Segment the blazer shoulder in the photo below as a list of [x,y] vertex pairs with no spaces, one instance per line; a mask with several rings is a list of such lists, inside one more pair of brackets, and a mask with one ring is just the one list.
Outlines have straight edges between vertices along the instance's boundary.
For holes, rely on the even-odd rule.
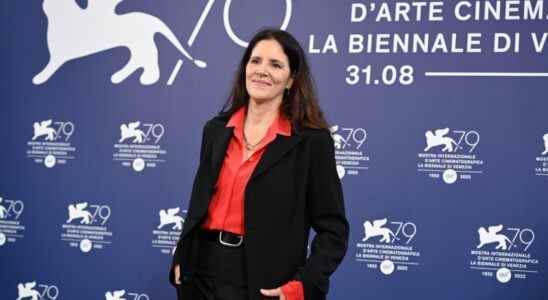
[[306,135],[305,143],[309,149],[311,149],[310,155],[312,155],[314,160],[322,161],[326,157],[330,157],[334,156],[335,148],[334,142],[331,133],[328,129],[313,129],[309,128],[311,129],[306,129],[306,134],[303,130],[303,134]]
[[230,118],[230,114],[229,116],[228,112],[219,112],[218,114],[214,116],[206,122],[206,125],[216,126],[223,127],[227,124]]
[[228,118],[224,115],[219,114],[215,116],[206,121],[203,125],[203,129],[204,135],[208,135],[213,133],[216,129],[223,128],[225,127],[228,121]]
[[319,128],[315,128],[305,127],[301,129],[301,134],[308,139],[312,141],[320,140],[326,141],[330,141],[331,143],[332,139],[331,132],[327,129]]

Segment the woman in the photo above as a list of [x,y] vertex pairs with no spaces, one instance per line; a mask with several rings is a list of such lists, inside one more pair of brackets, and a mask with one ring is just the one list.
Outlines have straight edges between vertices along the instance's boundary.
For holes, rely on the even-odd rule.
[[[328,291],[329,277],[339,264],[346,253],[349,228],[345,215],[342,189],[336,170],[333,142],[326,122],[317,101],[304,51],[289,33],[275,29],[266,29],[257,33],[250,42],[239,64],[230,96],[219,115],[206,122],[203,133],[199,164],[183,229],[174,256],[170,274],[170,282],[177,287],[178,299],[324,299]],[[307,257],[307,246],[310,227],[316,232]]]

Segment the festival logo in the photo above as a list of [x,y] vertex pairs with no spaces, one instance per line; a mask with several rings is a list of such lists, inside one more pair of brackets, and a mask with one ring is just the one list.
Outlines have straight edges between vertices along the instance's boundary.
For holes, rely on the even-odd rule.
[[428,177],[435,179],[441,179],[448,184],[452,184],[460,180],[471,180],[473,175],[483,173],[482,168],[484,161],[480,159],[477,150],[480,140],[480,135],[478,131],[474,130],[452,130],[448,127],[434,130],[428,130],[425,134],[426,145],[422,152],[417,154],[418,160],[418,171],[428,174]]
[[535,174],[538,176],[548,176],[548,133],[547,133],[542,136],[542,150],[539,157],[538,155],[536,158]]
[[337,171],[340,179],[347,175],[358,175],[369,168],[370,157],[365,151],[363,146],[367,138],[367,131],[363,128],[338,127],[340,126],[336,125],[330,127],[331,135],[333,139],[335,150],[335,157],[337,164]]
[[0,196],[0,247],[7,245],[7,243],[14,243],[18,240],[24,238],[25,226],[21,224],[20,219],[25,207],[24,204],[21,200],[17,200],[5,199]]
[[113,161],[119,161],[123,167],[130,167],[136,172],[140,172],[147,168],[155,168],[161,163],[167,162],[163,157],[167,155],[167,151],[163,149],[160,143],[165,133],[165,127],[159,123],[141,123],[140,121],[136,121],[120,125],[120,137],[113,147],[115,151],[113,154]]
[[68,218],[62,226],[61,240],[66,241],[70,247],[77,247],[84,253],[88,253],[92,250],[97,249],[103,249],[106,245],[110,245],[113,233],[107,227],[111,214],[111,210],[110,206],[106,205],[89,204],[86,202],[79,202],[77,203],[68,205]]
[[[159,53],[154,37],[158,33],[164,36],[179,53],[183,57],[199,68],[206,68],[208,63],[193,57],[166,23],[159,18],[148,13],[137,11],[120,14],[116,13],[116,9],[121,0],[97,1],[89,1],[85,8],[80,7],[75,0],[44,0],[42,7],[47,20],[47,34],[46,38],[49,55],[49,60],[44,68],[33,77],[32,81],[36,86],[47,82],[65,63],[118,47],[124,47],[130,50],[130,59],[122,68],[111,75],[110,80],[114,85],[120,83],[137,71],[143,69],[139,79],[140,83],[144,85],[152,85],[160,80]],[[240,38],[231,25],[230,16],[232,1],[226,0],[223,9],[223,25],[228,36],[233,42],[242,47],[247,47],[248,43]],[[192,47],[216,0],[208,0],[205,4],[191,34],[186,43],[188,47]],[[292,13],[292,0],[285,0],[285,6],[284,17],[280,28],[285,30],[288,26]],[[166,84],[172,85],[183,64],[183,60],[178,58]],[[79,43],[68,43],[77,39]],[[85,35],[85,39],[80,38]]]
[[17,300],[56,300],[60,295],[58,286],[47,284],[39,284],[35,281],[30,281],[32,282],[20,283],[17,285],[18,295]]
[[42,164],[48,168],[52,168],[59,164],[65,164],[69,161],[75,158],[76,147],[71,144],[71,138],[75,131],[74,123],[67,121],[53,121],[53,119],[49,119],[38,122],[34,122],[33,127],[33,134],[31,140],[27,141],[27,157],[32,159],[35,163]]
[[[240,38],[234,31],[231,25],[230,18],[230,11],[232,0],[225,0],[225,4],[223,10],[223,24],[226,32],[232,41],[243,48],[247,48],[248,43]],[[284,17],[280,29],[285,30],[287,29],[290,20],[292,15],[292,0],[285,0],[285,6]],[[206,6],[211,6],[215,0],[209,0],[208,5]]]
[[[153,237],[152,242],[152,247],[160,249],[161,253],[168,254],[173,254],[175,248],[181,233],[186,216],[187,210],[180,211],[180,207],[165,209],[161,209],[158,214],[159,216],[159,223],[155,229],[152,232]],[[178,214],[181,212],[181,215]]]
[[477,238],[478,242],[470,252],[471,257],[470,262],[470,269],[480,271],[482,276],[487,277],[494,277],[501,283],[506,283],[513,279],[525,279],[538,273],[539,260],[531,255],[530,250],[535,240],[535,234],[533,229],[529,228],[509,227],[500,224],[491,226],[478,228],[477,233]]
[[[178,50],[180,54],[200,68],[206,68],[206,62],[194,59],[181,44],[170,28],[159,18],[143,12],[132,12],[118,15],[115,11],[117,5],[123,0],[97,1],[89,1],[87,6],[84,10],[73,0],[60,1],[56,0],[44,0],[43,9],[48,21],[47,40],[50,58],[47,64],[33,79],[33,83],[37,85],[45,83],[57,70],[67,62],[117,47],[123,46],[130,50],[130,58],[126,65],[111,76],[111,82],[117,84],[123,81],[136,71],[141,69],[140,82],[144,85],[149,85],[157,82],[160,76],[160,71],[158,63],[159,55],[154,39],[155,33],[160,33]],[[80,41],[76,44],[69,41]]]
[[147,294],[141,293],[132,292],[128,292],[124,289],[120,290],[108,291],[105,294],[105,300],[149,300],[149,296]]
[[417,227],[415,223],[406,221],[388,221],[388,217],[383,219],[367,220],[363,223],[363,238],[356,245],[356,251],[355,258],[357,262],[365,263],[367,268],[372,269],[378,269],[383,275],[390,275],[397,271],[407,272],[419,266],[419,261],[421,255],[414,244],[414,239],[417,233]]

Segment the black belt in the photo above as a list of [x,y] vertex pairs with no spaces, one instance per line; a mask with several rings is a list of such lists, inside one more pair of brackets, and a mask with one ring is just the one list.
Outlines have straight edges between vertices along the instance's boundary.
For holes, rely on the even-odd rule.
[[215,242],[228,247],[238,247],[242,245],[244,236],[243,235],[239,235],[226,231],[213,230],[209,230],[201,229],[199,234],[204,238],[211,241]]

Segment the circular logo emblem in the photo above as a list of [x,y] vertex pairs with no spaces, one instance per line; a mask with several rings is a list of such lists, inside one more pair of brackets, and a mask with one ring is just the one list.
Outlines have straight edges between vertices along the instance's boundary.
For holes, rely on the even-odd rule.
[[145,167],[145,163],[143,159],[141,158],[135,158],[132,164],[133,169],[138,172],[142,171]]
[[5,234],[4,234],[0,232],[0,246],[3,246],[6,242],[6,238]]
[[512,276],[511,270],[510,270],[507,268],[504,267],[497,270],[496,275],[497,280],[502,283],[506,283],[510,281]]
[[85,253],[87,253],[91,251],[92,247],[92,242],[88,239],[83,239],[80,243],[80,250]]
[[56,162],[56,157],[50,154],[44,158],[44,164],[47,168],[51,168],[55,166]]
[[385,260],[381,262],[380,266],[380,270],[383,274],[388,275],[392,274],[394,272],[395,268],[395,267],[394,263],[390,260]]
[[452,169],[448,169],[443,172],[443,179],[445,183],[450,184],[454,183],[457,180],[458,176],[456,171]]

